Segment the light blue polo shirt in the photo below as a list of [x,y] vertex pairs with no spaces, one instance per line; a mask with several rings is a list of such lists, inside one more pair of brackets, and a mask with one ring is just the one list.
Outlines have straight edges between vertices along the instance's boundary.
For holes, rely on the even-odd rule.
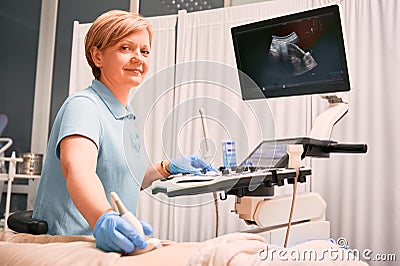
[[75,135],[85,136],[93,141],[98,149],[98,154],[96,172],[101,181],[110,204],[110,192],[115,191],[130,211],[135,214],[138,196],[146,169],[146,163],[139,136],[135,123],[135,116],[132,111],[121,105],[108,88],[98,80],[93,80],[92,85],[82,91],[71,96],[64,102],[57,115],[50,136],[45,160],[34,206],[33,219],[44,220],[48,223],[48,234],[55,235],[88,235],[92,234],[91,228],[75,206],[68,193],[65,180],[62,174],[59,157],[59,145],[62,139],[68,136]]

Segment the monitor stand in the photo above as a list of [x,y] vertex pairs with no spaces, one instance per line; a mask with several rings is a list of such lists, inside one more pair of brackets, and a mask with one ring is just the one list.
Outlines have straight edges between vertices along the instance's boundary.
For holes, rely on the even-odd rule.
[[311,130],[310,137],[315,139],[326,140],[330,140],[332,131],[334,126],[348,111],[348,103],[343,101],[342,99],[336,95],[331,95],[327,96],[321,96],[322,98],[327,100],[329,104],[328,108],[324,110],[321,114],[319,114],[315,121]]

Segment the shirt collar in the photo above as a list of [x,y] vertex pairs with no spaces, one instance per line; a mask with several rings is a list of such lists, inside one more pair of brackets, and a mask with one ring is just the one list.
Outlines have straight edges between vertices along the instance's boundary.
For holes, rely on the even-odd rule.
[[128,107],[124,107],[117,99],[109,89],[100,81],[96,79],[92,81],[92,85],[91,86],[105,104],[116,119],[123,119],[123,118],[132,116],[135,120],[135,115],[129,106],[128,104]]

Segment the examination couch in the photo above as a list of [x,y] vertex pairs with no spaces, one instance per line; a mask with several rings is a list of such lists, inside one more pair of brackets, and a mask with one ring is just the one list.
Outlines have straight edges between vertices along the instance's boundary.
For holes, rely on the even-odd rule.
[[[368,265],[354,257],[352,253],[327,240],[316,240],[304,242],[286,249],[276,246],[267,244],[265,240],[260,235],[245,233],[232,233],[202,242],[191,242],[177,243],[170,241],[162,241],[163,247],[144,254],[133,256],[126,256],[113,252],[104,252],[96,248],[94,238],[90,236],[63,236],[35,235],[23,233],[15,233],[10,231],[0,232],[0,265],[175,265],[298,265],[310,265],[310,261],[319,265]],[[314,257],[297,260],[292,259],[309,250],[315,251]],[[341,250],[335,253],[338,258],[334,258],[327,253],[330,250]],[[285,251],[280,253],[281,249]]]

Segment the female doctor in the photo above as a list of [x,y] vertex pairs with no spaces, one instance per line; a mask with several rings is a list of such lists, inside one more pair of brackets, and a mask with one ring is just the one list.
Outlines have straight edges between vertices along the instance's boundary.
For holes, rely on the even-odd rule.
[[[63,104],[58,113],[52,128],[33,213],[33,220],[45,220],[48,224],[48,233],[54,235],[89,235],[93,233],[97,247],[106,251],[131,252],[137,248],[146,248],[146,242],[137,233],[135,228],[113,211],[110,204],[110,192],[115,191],[130,211],[135,214],[139,191],[151,185],[155,180],[179,173],[196,173],[216,169],[200,158],[192,156],[169,161],[165,160],[146,168],[144,153],[135,124],[135,116],[128,104],[129,90],[141,84],[149,68],[152,39],[151,25],[140,15],[124,11],[114,10],[105,13],[96,19],[87,33],[85,41],[85,54],[95,79],[88,88],[69,97]],[[147,235],[152,233],[152,227],[145,222],[141,222]],[[124,135],[124,127],[129,129],[129,136]]]

